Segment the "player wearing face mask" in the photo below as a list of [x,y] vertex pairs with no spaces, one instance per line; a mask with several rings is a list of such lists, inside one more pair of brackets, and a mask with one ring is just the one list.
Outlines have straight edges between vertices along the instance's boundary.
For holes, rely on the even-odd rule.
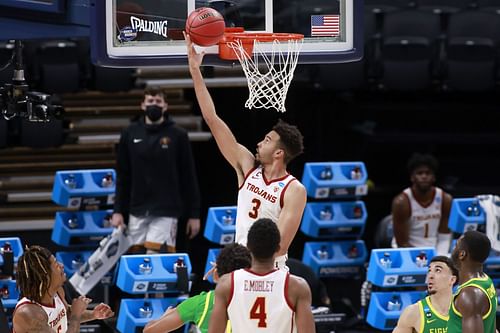
[[150,88],[145,91],[141,108],[144,112],[144,117],[132,124],[122,132],[118,148],[116,194],[112,225],[119,226],[128,223],[128,230],[135,246],[131,252],[141,252],[145,249],[150,253],[158,252],[162,246],[169,252],[176,252],[176,240],[179,218],[183,217],[188,219],[185,228],[186,235],[191,239],[198,234],[200,227],[199,213],[200,207],[200,196],[191,148],[187,132],[174,124],[168,116],[168,105],[161,89]]

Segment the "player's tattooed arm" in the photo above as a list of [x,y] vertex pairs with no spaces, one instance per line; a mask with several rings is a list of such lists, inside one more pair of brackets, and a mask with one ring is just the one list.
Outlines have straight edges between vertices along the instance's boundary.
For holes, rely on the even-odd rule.
[[13,320],[16,333],[52,333],[54,332],[48,324],[48,319],[47,315],[39,306],[35,305],[26,305],[19,308],[16,312]]

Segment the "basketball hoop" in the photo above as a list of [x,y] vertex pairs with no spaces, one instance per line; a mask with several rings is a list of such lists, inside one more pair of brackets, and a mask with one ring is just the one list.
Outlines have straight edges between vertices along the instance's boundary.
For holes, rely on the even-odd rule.
[[[222,41],[219,42],[219,57],[226,60],[239,60],[248,82],[249,97],[244,105],[248,108],[274,108],[278,111],[285,112],[285,100],[298,60],[304,36],[300,34],[282,33],[256,33],[226,32]],[[267,45],[271,45],[271,50],[268,49]],[[263,71],[258,67],[264,67]]]

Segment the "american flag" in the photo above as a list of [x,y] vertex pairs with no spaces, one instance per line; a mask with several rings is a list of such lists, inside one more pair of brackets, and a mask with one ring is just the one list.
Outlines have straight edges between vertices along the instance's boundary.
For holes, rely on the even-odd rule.
[[340,30],[340,19],[339,15],[311,15],[311,36],[339,36]]

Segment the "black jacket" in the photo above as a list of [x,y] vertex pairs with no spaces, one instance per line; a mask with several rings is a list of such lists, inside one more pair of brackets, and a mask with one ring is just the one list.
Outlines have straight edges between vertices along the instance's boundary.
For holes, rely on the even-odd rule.
[[200,195],[192,152],[187,132],[170,121],[168,118],[160,125],[146,125],[143,118],[123,130],[118,147],[116,193],[115,205],[114,209],[116,213],[122,213],[125,218],[130,214],[137,216],[167,216],[191,218],[200,218]]

